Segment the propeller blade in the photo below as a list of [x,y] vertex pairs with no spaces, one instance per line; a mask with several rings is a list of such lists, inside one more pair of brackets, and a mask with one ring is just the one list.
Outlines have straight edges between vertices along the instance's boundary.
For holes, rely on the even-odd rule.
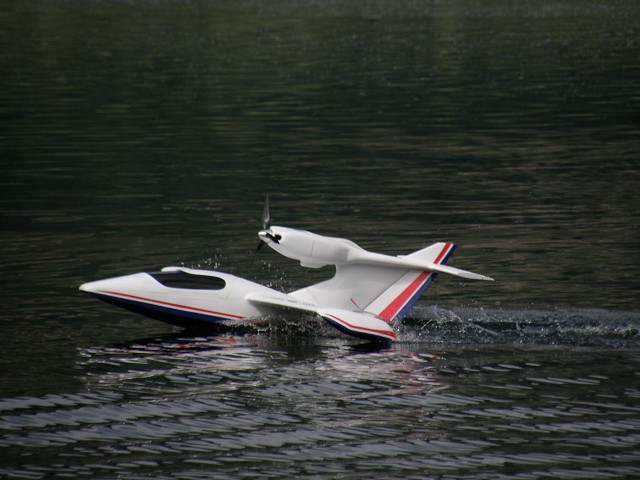
[[264,204],[261,222],[262,224],[262,230],[269,230],[270,226],[270,215],[269,202],[269,198],[268,194],[265,198],[265,202]]
[[264,241],[260,240],[256,247],[254,251],[254,260],[255,258],[264,245],[265,243]]
[[[261,220],[262,231],[267,231],[270,227],[270,217],[269,198],[268,194],[265,198]],[[260,240],[256,247],[254,251],[254,259],[262,248],[266,242],[261,239]]]

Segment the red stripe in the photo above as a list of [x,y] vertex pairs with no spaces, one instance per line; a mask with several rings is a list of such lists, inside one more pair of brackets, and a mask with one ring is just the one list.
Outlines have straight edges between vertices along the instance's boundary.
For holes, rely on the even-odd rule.
[[395,332],[391,332],[363,327],[357,326],[350,324],[344,320],[331,314],[327,314],[326,316],[330,317],[335,320],[347,326],[353,330],[357,330],[371,332],[376,333],[374,334],[384,335],[394,339],[398,337]]
[[448,241],[445,245],[444,249],[442,250],[436,259],[434,263],[439,265],[446,252],[450,249],[451,245],[450,241],[449,243]]
[[378,316],[389,323],[397,313],[406,303],[428,277],[432,272],[422,272],[408,287],[385,308]]
[[159,304],[173,307],[177,307],[182,309],[195,311],[235,318],[240,319],[245,318],[242,316],[234,315],[210,310],[187,306],[183,305],[146,298],[133,295],[116,292],[108,291],[101,291],[101,293],[118,296],[130,298],[146,302]]
[[[408,287],[385,308],[378,316],[380,319],[390,322],[427,279],[432,272],[422,272]],[[439,265],[446,253],[451,248],[451,243],[446,243],[445,246],[436,259],[434,263]]]

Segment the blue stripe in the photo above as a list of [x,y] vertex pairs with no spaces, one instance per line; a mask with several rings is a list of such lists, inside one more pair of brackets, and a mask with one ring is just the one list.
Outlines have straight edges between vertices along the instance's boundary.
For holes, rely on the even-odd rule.
[[381,334],[369,333],[364,332],[349,328],[341,323],[330,317],[326,316],[321,316],[325,321],[338,330],[348,335],[359,338],[380,343],[390,343],[392,339],[389,337]]
[[446,265],[448,261],[453,254],[457,248],[457,246],[456,244],[452,244],[452,246],[449,252],[449,254],[448,252],[439,264]]
[[[421,287],[418,288],[414,294],[393,318],[393,322],[398,323],[407,315],[421,296],[436,278],[437,274],[432,272],[427,278]],[[441,265],[445,265],[449,260],[458,246],[453,243],[449,251],[440,262]]]
[[116,297],[108,295],[95,294],[97,297],[106,302],[134,312],[151,318],[182,327],[192,327],[205,324],[217,324],[231,319],[226,317],[176,309],[168,307]]
[[393,322],[400,322],[408,313],[415,304],[420,297],[424,292],[431,284],[434,279],[435,279],[436,275],[435,273],[431,273],[413,295],[394,317]]

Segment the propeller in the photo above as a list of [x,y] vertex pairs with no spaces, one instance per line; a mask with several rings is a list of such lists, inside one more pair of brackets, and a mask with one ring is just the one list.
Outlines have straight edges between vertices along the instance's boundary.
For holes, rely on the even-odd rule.
[[265,240],[267,239],[274,242],[274,243],[278,244],[280,240],[280,235],[274,235],[270,228],[270,222],[271,218],[270,216],[269,197],[270,196],[266,195],[261,220],[261,225],[262,229],[259,233],[260,240],[255,250],[254,255],[258,253],[267,241]]
[[265,198],[265,201],[261,220],[262,230],[269,230],[270,228],[270,213],[269,202],[269,198],[268,194]]

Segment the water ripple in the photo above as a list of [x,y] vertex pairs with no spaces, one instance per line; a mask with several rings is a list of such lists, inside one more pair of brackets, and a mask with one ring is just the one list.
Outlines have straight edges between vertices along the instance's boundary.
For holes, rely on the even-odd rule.
[[220,347],[222,339],[181,337],[178,347],[170,338],[133,342],[129,345],[93,347],[82,351],[77,363],[94,391],[67,395],[4,399],[0,419],[0,448],[12,459],[26,452],[46,456],[59,452],[49,466],[25,460],[1,468],[0,474],[7,477],[42,478],[46,476],[152,476],[160,478],[231,478],[299,476],[331,477],[349,471],[356,476],[391,472],[408,477],[426,472],[433,476],[464,478],[519,478],[552,476],[608,478],[631,477],[638,472],[635,453],[640,446],[640,410],[633,392],[621,379],[635,378],[638,370],[632,352],[612,354],[606,368],[592,369],[598,353],[574,351],[562,375],[555,375],[557,350],[462,347],[437,351],[394,349],[363,352],[344,343],[315,344],[313,356],[290,346],[269,347],[254,339]]

